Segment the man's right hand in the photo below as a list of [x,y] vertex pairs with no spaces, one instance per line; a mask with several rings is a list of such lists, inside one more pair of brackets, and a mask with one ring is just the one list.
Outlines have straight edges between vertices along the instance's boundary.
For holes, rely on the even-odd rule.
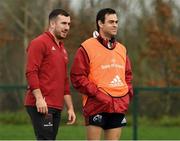
[[43,114],[48,114],[48,110],[46,102],[44,98],[40,98],[36,100],[36,103],[37,111]]
[[35,97],[36,101],[36,103],[37,111],[43,114],[47,114],[48,113],[48,109],[47,104],[45,100],[45,98],[43,98],[42,94],[40,90],[41,89],[37,89],[33,90],[33,93]]

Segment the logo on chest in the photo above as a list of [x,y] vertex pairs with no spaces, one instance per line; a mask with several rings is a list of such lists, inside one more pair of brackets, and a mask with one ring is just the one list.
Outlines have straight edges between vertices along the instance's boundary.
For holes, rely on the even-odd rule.
[[55,50],[57,49],[53,46],[52,45],[51,50],[55,51],[53,50]]

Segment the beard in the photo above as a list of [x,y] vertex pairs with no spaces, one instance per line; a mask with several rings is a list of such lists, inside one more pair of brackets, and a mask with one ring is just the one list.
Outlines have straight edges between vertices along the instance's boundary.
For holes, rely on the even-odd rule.
[[109,33],[105,33],[105,36],[111,39],[114,38],[115,38],[116,34],[114,34],[107,32]]
[[58,32],[55,30],[54,29],[54,34],[56,38],[60,40],[65,38],[66,36],[65,37],[61,36],[60,32]]
[[55,37],[60,40],[63,39],[65,38],[58,34],[55,34]]
[[60,39],[64,39],[63,38],[60,34],[55,31],[54,30],[54,34],[56,38],[60,40]]

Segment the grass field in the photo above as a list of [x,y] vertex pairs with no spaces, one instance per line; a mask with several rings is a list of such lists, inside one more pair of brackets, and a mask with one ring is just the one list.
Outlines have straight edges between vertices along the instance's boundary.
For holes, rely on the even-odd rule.
[[[144,126],[140,126],[138,132],[138,139],[147,140],[180,140],[180,127],[170,127],[154,126],[150,127]],[[8,124],[0,124],[0,140],[30,140],[35,139],[34,136],[33,130],[30,124],[22,124],[18,125]],[[83,126],[77,125],[79,126],[68,126],[64,125],[62,126],[61,126],[57,136],[58,141],[59,140],[85,140],[85,127]],[[132,138],[132,127],[128,127],[130,126],[123,128],[123,131],[121,139],[127,140],[131,140]]]
[[[159,119],[153,119],[155,120],[145,117],[140,117],[137,119],[141,122],[138,122],[138,139],[145,140],[180,140],[180,116],[172,117],[165,116]],[[31,140],[35,139],[33,130],[28,115],[23,111],[19,112],[15,112],[15,113],[10,112],[4,113],[0,113],[0,140]],[[59,131],[57,137],[58,140],[85,140],[86,138],[86,130],[84,126],[83,125],[84,121],[82,116],[81,114],[77,114],[77,118],[76,125],[71,126],[65,125],[67,118],[65,113],[62,113],[62,117],[61,121],[62,125],[60,126]],[[130,125],[132,125],[132,117],[127,115],[128,125],[130,126],[126,126],[123,130],[121,139],[126,140],[132,140],[132,134],[133,136],[132,128]]]

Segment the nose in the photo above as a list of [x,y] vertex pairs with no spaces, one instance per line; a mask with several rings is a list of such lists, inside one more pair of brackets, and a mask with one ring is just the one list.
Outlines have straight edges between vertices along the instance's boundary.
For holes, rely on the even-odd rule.
[[66,24],[65,29],[68,30],[70,29],[70,25],[68,24]]
[[114,27],[118,27],[118,25],[115,21],[113,25]]

